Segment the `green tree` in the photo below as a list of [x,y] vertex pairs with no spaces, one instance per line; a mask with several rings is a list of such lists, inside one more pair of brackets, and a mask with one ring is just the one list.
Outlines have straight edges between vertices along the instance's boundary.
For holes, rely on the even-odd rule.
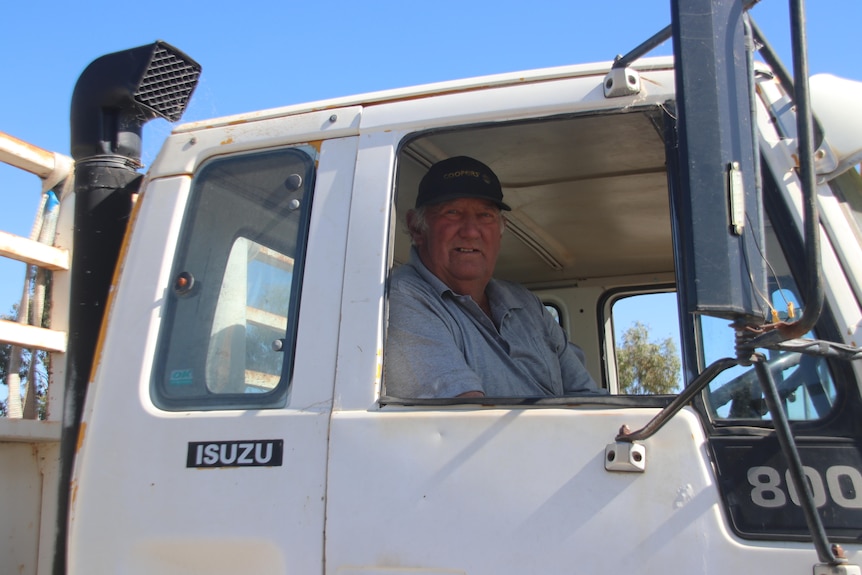
[[617,351],[618,374],[621,393],[639,395],[672,393],[676,391],[680,366],[680,359],[674,342],[670,337],[659,343],[649,341],[649,328],[640,322],[635,322],[623,334]]

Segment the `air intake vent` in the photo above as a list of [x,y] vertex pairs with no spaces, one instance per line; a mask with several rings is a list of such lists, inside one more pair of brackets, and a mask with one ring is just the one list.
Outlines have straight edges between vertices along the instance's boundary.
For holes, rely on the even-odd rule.
[[80,76],[73,93],[71,121],[72,157],[77,161],[87,158],[118,156],[137,162],[140,158],[142,125],[158,116],[173,122],[181,119],[201,74],[201,66],[182,52],[161,40],[151,44],[105,55],[92,62]]
[[165,44],[160,42],[155,44],[151,61],[134,95],[135,100],[171,122],[179,121],[201,73],[201,66]]

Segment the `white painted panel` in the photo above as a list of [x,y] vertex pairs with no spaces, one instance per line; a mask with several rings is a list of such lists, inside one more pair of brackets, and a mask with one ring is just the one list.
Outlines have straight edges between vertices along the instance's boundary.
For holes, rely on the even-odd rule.
[[0,443],[0,461],[4,462],[0,468],[0,572],[27,575],[35,575],[37,571],[42,481],[39,469],[38,452],[32,445],[25,443]]
[[[284,409],[162,412],[150,401],[150,380],[163,302],[162,290],[168,280],[189,184],[187,178],[165,178],[152,182],[145,193],[128,254],[109,314],[109,325],[86,406],[81,446],[76,465],[70,534],[70,573],[237,573],[318,573],[322,571],[327,442],[333,383],[350,194],[357,143],[356,137],[322,142],[314,196],[291,394]],[[282,466],[198,469],[185,467],[189,442],[241,441],[283,439],[284,459]]]
[[604,72],[572,78],[479,90],[454,91],[431,99],[415,98],[369,107],[362,113],[362,132],[379,129],[398,130],[419,130],[437,126],[473,124],[483,122],[496,122],[514,119],[617,109],[652,104],[661,104],[673,97],[674,86],[672,69],[644,71],[641,94],[622,98],[604,98],[603,91]]
[[362,572],[452,571],[474,574],[529,573],[781,573],[808,574],[816,557],[807,544],[781,544],[787,551],[777,554],[771,545],[744,544],[728,534],[712,477],[699,421],[692,411],[681,412],[646,445],[645,473],[611,473],[604,469],[604,449],[623,423],[639,428],[657,411],[652,409],[394,408],[333,413],[327,541],[327,573],[340,573],[352,566],[362,566]]

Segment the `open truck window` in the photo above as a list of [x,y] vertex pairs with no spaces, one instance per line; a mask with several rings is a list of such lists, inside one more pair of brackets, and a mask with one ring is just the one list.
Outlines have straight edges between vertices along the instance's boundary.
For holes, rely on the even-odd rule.
[[494,278],[523,284],[545,302],[551,304],[570,341],[582,350],[585,366],[599,386],[614,393],[620,392],[615,382],[604,376],[607,355],[602,338],[600,305],[606,292],[634,286],[673,286],[674,266],[664,135],[665,123],[674,121],[662,107],[651,106],[618,113],[575,115],[526,121],[480,125],[417,134],[403,144],[397,160],[396,224],[393,252],[395,268],[410,259],[410,237],[406,230],[405,213],[415,205],[418,183],[431,165],[449,157],[467,155],[488,164],[500,179],[505,202],[513,209],[503,212],[505,229]]
[[275,407],[285,405],[290,381],[304,255],[314,176],[313,149],[289,148],[215,159],[204,165],[194,177],[181,243],[171,276],[172,284],[165,289],[167,304],[153,389],[157,404],[166,409],[197,409]]

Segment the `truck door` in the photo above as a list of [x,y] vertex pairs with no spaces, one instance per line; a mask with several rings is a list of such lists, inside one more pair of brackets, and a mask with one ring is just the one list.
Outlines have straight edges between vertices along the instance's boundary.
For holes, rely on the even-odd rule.
[[[357,143],[346,128],[358,117],[358,108],[233,125],[173,136],[153,169],[135,215],[134,228],[123,263],[86,408],[74,481],[69,548],[69,573],[321,573],[323,560],[325,477],[347,217]],[[341,129],[343,137],[323,141],[319,126]]]
[[[605,304],[617,295],[673,292],[685,298],[689,283],[680,277],[679,225],[696,225],[693,215],[673,209],[670,190],[675,122],[671,75],[659,69],[641,72],[648,91],[634,99],[601,100],[603,74],[588,75],[581,69],[578,77],[417,97],[379,106],[366,117],[358,158],[346,266],[351,289],[344,292],[327,479],[326,569],[327,574],[653,572],[809,573],[816,558],[803,533],[805,526],[771,435],[772,423],[744,373],[717,380],[702,403],[681,409],[660,431],[618,460],[615,438],[623,426],[641,429],[677,396],[627,392],[609,332],[626,328],[605,312]],[[588,371],[610,394],[590,397],[411,398],[387,395],[387,380],[381,377],[381,355],[386,360],[386,278],[390,266],[410,265],[410,237],[403,232],[405,212],[414,205],[418,183],[432,163],[456,155],[469,155],[489,164],[501,180],[508,213],[494,277],[520,283],[560,304],[560,315],[572,341],[583,347]],[[858,380],[825,361],[778,362],[786,402],[800,410],[792,425],[807,437],[806,464],[811,482],[819,480],[818,503],[832,496],[826,512],[844,506],[827,527],[845,543],[858,536]],[[787,190],[772,186],[765,195],[779,204],[764,207],[765,251],[772,266],[769,290],[792,290],[799,250]],[[680,327],[685,374],[680,387],[690,383],[714,355],[732,353],[733,335],[724,319],[722,336],[711,336],[682,306],[667,312]],[[836,336],[835,326],[858,325],[858,305],[846,296],[847,311],[829,305],[838,321],[817,326],[826,337]],[[793,168],[768,162],[778,181]],[[391,261],[375,249],[389,240]],[[830,285],[848,293],[839,273]],[[756,415],[735,410],[753,406]]]
[[[605,450],[623,425],[642,426],[673,397],[621,395],[603,369],[614,370],[601,343],[599,313],[604,297],[618,289],[666,290],[674,288],[674,264],[663,123],[674,121],[664,105],[672,97],[672,75],[659,69],[643,73],[651,93],[636,99],[602,100],[604,71],[553,81],[441,94],[381,105],[366,117],[357,163],[357,191],[352,202],[347,265],[351,288],[344,293],[328,473],[326,542],[327,574],[647,572],[680,571],[703,572],[737,549],[722,526],[700,418],[691,410],[683,411],[650,444],[646,473],[607,471]],[[388,242],[392,267],[409,264],[410,237],[403,232],[405,214],[414,204],[418,183],[432,163],[456,155],[469,155],[489,164],[501,180],[509,212],[494,277],[527,285],[536,293],[555,296],[571,340],[582,347],[591,376],[613,394],[586,397],[405,398],[387,395],[387,380],[381,377],[381,355],[386,362],[386,279],[391,263],[373,248]],[[751,573],[766,567],[747,555]],[[715,544],[705,551],[705,537]]]

